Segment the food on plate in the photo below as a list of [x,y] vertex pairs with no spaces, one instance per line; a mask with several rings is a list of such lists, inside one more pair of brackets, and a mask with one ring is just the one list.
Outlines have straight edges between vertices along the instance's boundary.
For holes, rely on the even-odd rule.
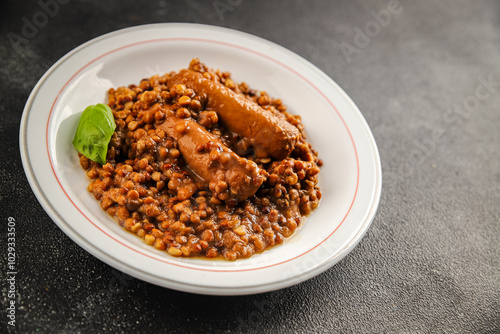
[[164,122],[156,127],[162,130],[169,136],[176,140],[179,149],[186,164],[193,173],[210,183],[210,187],[215,193],[219,199],[225,201],[232,200],[241,201],[253,196],[265,179],[265,171],[259,168],[255,162],[238,156],[207,130],[198,123],[192,120],[179,118],[174,115],[172,110],[168,110]]
[[253,90],[245,83],[234,83],[230,73],[208,68],[197,59],[193,59],[187,69],[143,79],[140,84],[108,89],[108,104],[116,125],[109,142],[105,161],[95,159],[84,152],[79,152],[80,163],[91,180],[88,189],[100,203],[101,207],[125,229],[144,239],[146,243],[177,257],[223,258],[229,260],[246,258],[282,243],[295,232],[305,219],[319,204],[321,197],[318,178],[322,162],[306,139],[306,134],[300,116],[289,113],[281,100],[270,97],[266,92]]
[[291,153],[300,135],[298,129],[287,121],[282,114],[277,113],[264,109],[254,102],[237,93],[219,82],[204,77],[202,73],[187,69],[181,71],[169,79],[167,86],[169,88],[177,84],[183,84],[188,88],[192,89],[199,94],[204,94],[207,96],[206,107],[212,109],[217,110],[218,115],[224,123],[228,130],[237,134],[249,141],[257,157],[266,157],[270,156],[277,159],[284,159]]
[[82,114],[72,143],[79,152],[88,158],[102,164],[106,164],[106,156],[109,142],[115,130],[116,126],[112,112],[109,106],[102,104],[88,106]]

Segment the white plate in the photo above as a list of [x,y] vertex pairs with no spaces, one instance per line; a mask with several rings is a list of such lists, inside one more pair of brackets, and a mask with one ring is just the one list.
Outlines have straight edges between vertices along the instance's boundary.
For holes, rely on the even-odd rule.
[[[241,32],[210,26],[190,24],[155,24],[120,30],[89,41],[66,55],[50,68],[35,87],[26,104],[20,128],[20,148],[24,168],[32,189],[43,207],[60,228],[79,245],[98,258],[121,271],[154,284],[188,292],[222,295],[233,295],[265,292],[289,286],[313,277],[331,267],[352,250],[367,230],[376,212],[381,192],[381,169],[377,147],[369,128],[357,107],[338,85],[316,67],[297,55],[273,43]],[[100,208],[99,204],[86,189],[89,182],[79,164],[76,152],[71,143],[81,111],[88,105],[105,101],[108,88],[137,83],[143,78],[187,67],[191,59],[196,57],[209,66],[231,72],[236,82],[244,81],[257,90],[266,90],[271,96],[281,98],[292,113],[301,114],[310,141],[324,162],[320,175],[320,184],[323,195],[322,202],[299,231],[284,244],[248,259],[233,262],[175,258],[156,250],[131,233],[125,231]]]

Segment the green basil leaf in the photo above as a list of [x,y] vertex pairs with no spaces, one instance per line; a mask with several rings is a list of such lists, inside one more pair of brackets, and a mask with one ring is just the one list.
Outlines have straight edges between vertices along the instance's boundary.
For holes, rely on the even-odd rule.
[[90,105],[84,110],[80,118],[78,126],[72,143],[78,151],[88,158],[103,165],[106,163],[106,156],[109,143],[116,127],[113,115],[110,107],[104,104]]

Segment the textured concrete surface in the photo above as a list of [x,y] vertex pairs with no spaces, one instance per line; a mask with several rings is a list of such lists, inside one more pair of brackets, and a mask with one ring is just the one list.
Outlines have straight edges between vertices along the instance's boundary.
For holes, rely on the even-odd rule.
[[[23,26],[34,19],[42,20],[43,5],[54,1],[2,1],[0,16],[0,139],[2,150],[0,165],[0,201],[2,213],[0,276],[2,281],[0,333],[137,333],[141,332],[198,333],[500,333],[500,2],[454,0],[432,1],[257,1],[241,0],[193,1],[59,1],[59,8],[36,31],[23,35]],[[158,287],[127,276],[95,259],[62,233],[39,205],[26,180],[19,155],[18,131],[23,108],[30,92],[43,73],[58,59],[78,45],[102,34],[121,28],[155,22],[192,22],[224,26],[257,35],[286,47],[312,62],[339,83],[358,105],[370,126],[379,147],[384,175],[382,196],[378,213],[365,238],[343,261],[321,275],[291,288],[260,295],[239,297],[216,297],[192,295]],[[8,325],[7,242],[8,216],[16,220],[17,294],[16,328]],[[17,47],[11,33],[25,38]]]

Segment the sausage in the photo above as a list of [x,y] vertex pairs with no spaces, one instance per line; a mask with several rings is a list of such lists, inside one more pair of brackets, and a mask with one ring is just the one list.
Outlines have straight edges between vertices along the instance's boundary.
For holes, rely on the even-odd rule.
[[256,163],[245,158],[239,156],[227,147],[217,138],[200,125],[194,121],[189,119],[182,119],[175,116],[170,112],[163,123],[156,126],[164,131],[169,136],[173,138],[177,141],[179,149],[186,163],[193,173],[205,181],[209,182],[209,187],[220,200],[226,201],[231,200],[242,201],[254,195],[266,178],[266,172],[258,167]]
[[278,159],[285,159],[292,151],[300,136],[299,130],[283,118],[271,111],[262,108],[256,103],[250,100],[219,83],[205,78],[202,73],[184,69],[169,79],[167,83],[168,89],[177,84],[182,84],[198,93],[207,95],[207,107],[216,110],[220,119],[229,130],[249,139],[252,146],[257,157],[264,158],[269,156]]

